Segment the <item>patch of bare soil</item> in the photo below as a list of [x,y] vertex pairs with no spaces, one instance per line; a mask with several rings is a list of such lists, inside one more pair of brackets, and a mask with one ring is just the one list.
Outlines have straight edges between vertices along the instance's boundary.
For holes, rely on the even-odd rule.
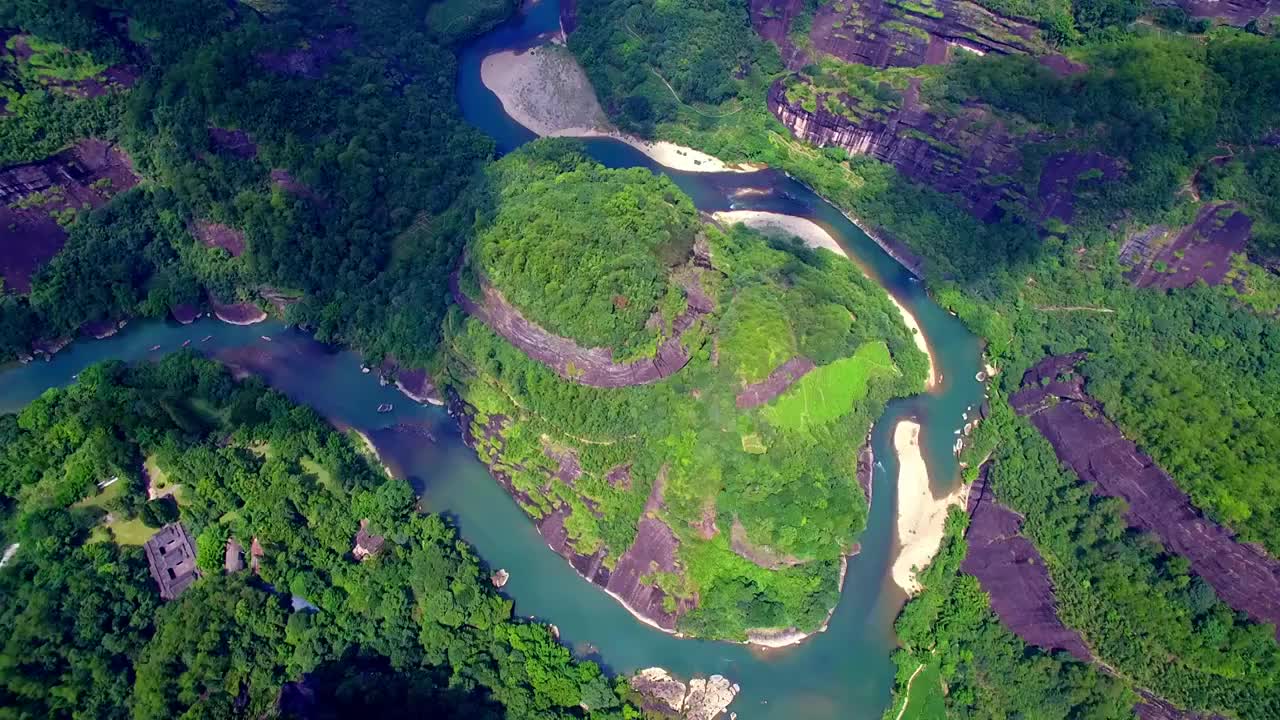
[[200,243],[209,248],[220,248],[226,251],[233,257],[240,257],[246,249],[246,241],[242,232],[225,225],[205,220],[198,220],[190,231]]
[[1133,266],[1126,276],[1137,286],[1167,289],[1191,287],[1201,280],[1210,285],[1222,284],[1232,267],[1232,255],[1244,252],[1252,227],[1252,219],[1229,203],[1211,204],[1203,206],[1195,221],[1168,241],[1169,232],[1158,226],[1130,237],[1122,250],[1121,258]]
[[331,33],[310,38],[300,46],[284,50],[262,52],[258,54],[258,60],[261,65],[271,71],[288,75],[295,75],[311,79],[320,79],[327,68],[338,60],[342,53],[355,47],[356,37],[354,29],[342,28]]
[[214,127],[208,127],[210,141],[218,152],[244,159],[252,159],[258,155],[258,147],[249,134],[243,130]]
[[754,544],[749,539],[745,528],[739,520],[735,517],[730,533],[732,550],[740,556],[765,569],[774,570],[801,564],[804,560],[791,556],[785,555],[765,546]]
[[977,578],[983,590],[989,594],[992,609],[1007,628],[1027,643],[1048,650],[1064,650],[1083,662],[1092,662],[1092,656],[1078,632],[1065,626],[1058,617],[1054,590],[1042,557],[1032,543],[1020,533],[1022,517],[997,503],[988,486],[985,466],[969,495],[968,511],[972,519],[965,535],[969,548],[961,567],[962,571]]
[[277,168],[270,171],[270,178],[273,185],[289,193],[322,205],[324,199],[308,185],[294,178],[288,170]]
[[812,360],[802,356],[797,356],[787,361],[773,370],[766,379],[746,386],[736,397],[736,406],[741,409],[753,408],[767,403],[783,393],[816,367]]
[[702,292],[695,277],[685,288],[688,296],[687,309],[675,318],[670,334],[659,347],[654,357],[623,363],[613,363],[611,349],[601,348],[584,349],[569,339],[555,335],[529,321],[495,289],[481,280],[482,300],[477,302],[465,294],[459,286],[459,271],[455,271],[450,277],[450,288],[454,299],[465,312],[483,322],[492,330],[533,359],[549,367],[566,379],[587,386],[611,388],[653,383],[680,371],[691,360],[691,355],[681,342],[683,335],[714,309],[714,302]]
[[5,290],[20,293],[30,292],[30,277],[61,249],[67,237],[65,226],[58,221],[59,217],[69,219],[79,210],[101,207],[117,194],[134,186],[139,180],[127,155],[117,147],[99,140],[87,139],[46,160],[0,170],[0,273],[3,277]]
[[1258,622],[1280,626],[1280,563],[1257,546],[1237,541],[1233,532],[1206,517],[1177,486],[1173,479],[1135,446],[1105,415],[1102,406],[1085,392],[1084,379],[1074,371],[1083,353],[1048,357],[1025,374],[1022,389],[1010,398],[1015,410],[1028,418],[1053,446],[1059,459],[1099,493],[1123,499],[1128,505],[1127,520],[1131,526],[1154,533],[1170,552],[1187,558],[1194,573],[1203,578],[1227,605]]

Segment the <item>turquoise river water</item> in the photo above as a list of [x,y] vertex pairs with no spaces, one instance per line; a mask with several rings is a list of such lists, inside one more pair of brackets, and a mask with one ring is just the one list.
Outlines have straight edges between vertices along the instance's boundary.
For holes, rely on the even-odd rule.
[[[274,387],[339,423],[367,431],[394,472],[415,484],[426,508],[448,514],[490,566],[508,568],[512,577],[503,591],[515,600],[516,613],[556,624],[573,650],[619,673],[659,665],[679,675],[722,673],[743,687],[731,709],[744,719],[813,720],[836,718],[878,719],[889,704],[894,669],[889,657],[896,644],[891,624],[904,598],[887,573],[894,554],[895,480],[897,472],[890,435],[898,419],[913,417],[922,422],[922,443],[936,493],[958,483],[958,466],[952,450],[956,432],[982,398],[983,386],[974,379],[980,368],[981,348],[978,339],[928,297],[918,282],[837,210],[780,173],[725,174],[681,173],[660,168],[629,146],[610,140],[591,140],[586,144],[592,156],[611,167],[641,166],[667,174],[693,197],[700,210],[754,209],[802,215],[825,225],[858,263],[914,313],[930,342],[943,382],[934,393],[893,402],[872,430],[876,460],[872,508],[860,555],[851,559],[843,597],[826,631],[793,648],[765,651],[734,644],[678,639],[641,624],[602,591],[582,579],[540,539],[529,520],[461,442],[455,424],[442,409],[415,404],[361,369],[361,358],[355,353],[322,345],[304,333],[272,321],[243,328],[205,319],[187,327],[160,321],[135,322],[114,338],[72,344],[49,361],[11,367],[0,372],[0,412],[16,412],[48,388],[69,384],[87,365],[109,359],[132,361],[155,359],[190,342],[190,347],[258,372]],[[544,0],[466,47],[459,62],[458,99],[466,119],[492,136],[504,153],[534,137],[510,119],[480,80],[480,61],[492,51],[528,45],[558,26],[558,1]],[[747,187],[765,191],[733,200],[732,192]],[[377,414],[381,403],[395,404],[392,413]]]

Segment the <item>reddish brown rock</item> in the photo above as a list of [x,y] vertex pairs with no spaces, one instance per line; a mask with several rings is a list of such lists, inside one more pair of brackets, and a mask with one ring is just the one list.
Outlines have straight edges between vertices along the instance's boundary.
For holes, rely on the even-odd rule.
[[1007,628],[1027,643],[1048,650],[1064,650],[1082,662],[1091,662],[1093,658],[1078,632],[1065,626],[1058,616],[1055,593],[1042,557],[1030,540],[1020,534],[1022,517],[997,503],[988,486],[985,466],[969,495],[968,511],[972,519],[965,535],[969,548],[961,567],[962,571],[977,578],[982,588],[990,597],[991,608]]
[[1196,18],[1211,18],[1227,24],[1242,27],[1256,21],[1261,28],[1266,29],[1274,26],[1275,18],[1280,15],[1280,3],[1275,0],[1165,0],[1154,4],[1161,5],[1175,5],[1182,8],[1190,16]]
[[1010,398],[1015,410],[1028,418],[1053,446],[1059,459],[1099,493],[1123,499],[1128,505],[1127,519],[1131,526],[1154,533],[1170,552],[1187,558],[1192,571],[1204,579],[1228,606],[1249,616],[1254,621],[1280,627],[1280,563],[1257,546],[1238,541],[1233,532],[1204,516],[1168,475],[1121,433],[1105,415],[1104,408],[1086,393],[1083,379],[1074,369],[1083,358],[1082,353],[1047,358],[1025,374],[1022,389]]
[[1085,192],[1099,192],[1107,180],[1120,176],[1120,163],[1099,153],[1058,153],[1048,157],[1038,186],[1027,188],[1017,179],[1023,172],[1025,147],[1053,141],[1051,133],[1010,126],[990,107],[976,103],[965,104],[951,114],[938,114],[920,101],[920,80],[913,78],[899,100],[872,107],[844,93],[836,97],[820,92],[812,109],[790,98],[789,88],[811,82],[802,76],[777,81],[769,91],[768,108],[799,139],[818,147],[839,147],[854,155],[868,155],[893,166],[904,175],[939,191],[958,195],[972,215],[987,221],[999,220],[1006,213],[1003,206],[1012,203],[1025,207],[1032,216],[1070,221],[1077,197]]
[[[882,0],[863,0],[849,3],[822,3],[814,14],[807,44],[816,51],[850,62],[876,67],[909,67],[947,62],[958,53],[1039,53],[1047,49],[1034,23],[1030,19],[1002,16],[968,0],[932,0],[927,3],[912,4]],[[762,37],[778,44],[789,67],[795,69],[812,60],[796,49],[789,35],[793,22],[806,6],[805,0],[752,0],[751,5],[752,24]]]
[[[1232,255],[1244,252],[1252,229],[1252,219],[1229,203],[1210,203],[1202,207],[1194,223],[1180,230],[1170,230],[1162,226],[1156,226],[1129,237],[1121,251],[1121,259],[1132,267],[1126,276],[1138,286],[1167,289],[1191,287],[1201,280],[1210,285],[1222,284],[1232,269]],[[1172,240],[1167,240],[1172,233],[1177,233]]]
[[741,409],[753,408],[769,402],[785,391],[816,367],[812,360],[798,355],[773,370],[765,380],[747,386],[736,395],[736,406]]
[[29,293],[31,276],[61,250],[67,238],[66,230],[55,218],[84,209],[101,207],[117,194],[136,185],[139,180],[127,155],[117,147],[100,140],[85,139],[69,149],[41,162],[14,166],[0,171],[0,270],[6,291]]
[[226,251],[233,257],[238,257],[243,254],[246,248],[246,241],[242,232],[225,225],[205,220],[200,220],[195,223],[191,230],[196,239],[204,246],[210,248],[219,248]]
[[[661,472],[654,484],[637,527],[637,534],[632,544],[617,560],[612,570],[605,566],[606,549],[585,556],[574,549],[564,522],[571,512],[562,504],[537,521],[537,529],[552,550],[566,559],[581,576],[610,593],[638,617],[668,631],[674,631],[680,617],[696,606],[696,599],[673,598],[669,612],[667,595],[661,588],[643,581],[656,571],[678,573],[682,571],[677,561],[678,539],[661,518],[664,479]],[[450,399],[450,411],[460,422],[464,443],[473,448],[482,445],[497,449],[492,457],[501,457],[503,442],[501,434],[506,418],[490,415],[485,426],[477,428],[472,421],[472,411],[454,395]],[[512,485],[510,477],[496,460],[488,463],[493,478],[526,509],[533,506],[531,499]],[[557,454],[563,470],[563,454]]]
[[685,333],[700,323],[702,318],[714,309],[714,302],[701,291],[696,278],[687,286],[687,308],[675,320],[666,338],[659,346],[655,356],[626,363],[614,363],[611,348],[583,348],[570,339],[555,335],[529,321],[496,290],[486,283],[481,283],[482,299],[478,302],[461,291],[458,270],[450,277],[450,287],[455,302],[468,314],[476,318],[531,358],[549,367],[563,377],[579,384],[596,387],[613,388],[652,383],[670,376],[684,368],[692,356],[681,340]]
[[199,316],[199,308],[194,305],[186,304],[179,304],[170,308],[170,313],[174,320],[180,324],[187,325],[195,321]]

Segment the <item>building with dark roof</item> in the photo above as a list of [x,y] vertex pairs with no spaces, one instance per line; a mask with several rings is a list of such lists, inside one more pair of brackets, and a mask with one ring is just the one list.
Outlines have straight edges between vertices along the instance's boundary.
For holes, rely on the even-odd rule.
[[369,519],[362,519],[360,523],[360,528],[356,535],[353,553],[356,559],[363,560],[368,557],[377,554],[382,548],[385,542],[385,538],[368,533]]
[[161,598],[168,600],[176,599],[199,575],[197,568],[194,546],[184,528],[178,522],[163,527],[143,544],[152,575],[159,587]]

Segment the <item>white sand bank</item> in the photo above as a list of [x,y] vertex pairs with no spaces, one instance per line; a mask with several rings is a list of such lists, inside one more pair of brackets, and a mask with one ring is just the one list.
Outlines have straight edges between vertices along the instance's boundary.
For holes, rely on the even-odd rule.
[[481,73],[483,84],[496,94],[508,115],[533,132],[543,137],[610,137],[630,145],[665,167],[686,172],[755,172],[761,167],[725,163],[711,155],[665,141],[649,142],[621,132],[610,124],[585,73],[567,49],[554,45],[545,45],[524,51],[501,51],[488,56],[482,61]]
[[897,517],[897,533],[900,549],[899,555],[894,559],[891,571],[894,582],[910,595],[921,589],[914,576],[913,568],[924,568],[938,551],[944,536],[945,520],[950,506],[966,504],[970,485],[963,484],[949,495],[941,498],[935,498],[930,488],[928,471],[919,444],[920,425],[913,421],[899,421],[894,432],[894,444],[900,467],[897,483],[898,510]]
[[[767,234],[788,234],[799,238],[811,247],[828,249],[844,257],[848,255],[829,232],[817,223],[800,217],[768,212],[743,210],[716,212],[713,216],[717,221],[726,224],[740,223]],[[889,294],[890,299],[899,311],[917,346],[928,357],[929,365],[926,390],[936,388],[938,381],[935,359],[923,331],[912,313],[893,295]]]

